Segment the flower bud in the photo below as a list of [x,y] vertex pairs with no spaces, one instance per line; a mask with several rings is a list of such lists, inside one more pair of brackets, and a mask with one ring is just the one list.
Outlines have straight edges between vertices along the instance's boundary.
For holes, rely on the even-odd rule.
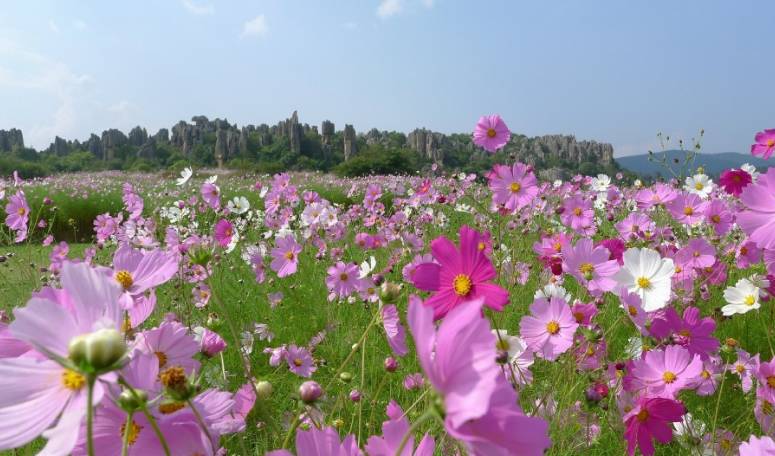
[[68,347],[68,355],[77,365],[90,368],[96,371],[107,369],[116,364],[126,353],[127,347],[123,337],[119,331],[111,328],[105,328],[94,332],[78,336],[71,340]]
[[353,376],[351,373],[347,372],[341,372],[339,375],[340,380],[343,382],[348,383],[352,380]]
[[508,361],[508,352],[505,350],[497,350],[495,359],[496,363],[501,364],[506,364]]
[[273,387],[270,382],[263,380],[265,381],[259,381],[255,383],[257,394],[258,399],[263,400],[268,399],[271,395],[273,391]]
[[390,282],[385,281],[382,285],[379,293],[381,300],[385,303],[395,303],[401,295],[401,291],[402,287],[400,285]]
[[352,390],[349,395],[349,397],[352,402],[356,402],[356,403],[360,401],[362,396],[360,391],[356,390]]
[[126,389],[118,396],[118,405],[125,411],[129,412],[141,409],[145,406],[148,397],[146,392],[142,390],[136,389],[130,390]]
[[395,358],[391,357],[387,357],[384,362],[384,367],[386,371],[391,372],[395,372],[398,368],[398,362]]
[[322,388],[317,382],[313,381],[305,381],[299,388],[299,393],[300,397],[305,403],[309,404],[313,403],[322,396],[323,392]]

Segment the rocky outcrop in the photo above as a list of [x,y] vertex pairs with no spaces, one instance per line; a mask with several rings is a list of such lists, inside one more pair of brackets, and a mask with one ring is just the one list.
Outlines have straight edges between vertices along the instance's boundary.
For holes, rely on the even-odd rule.
[[169,143],[170,139],[169,135],[169,131],[165,128],[161,128],[153,137],[154,140],[159,143]]
[[346,161],[353,157],[357,153],[356,134],[354,127],[350,124],[346,124],[343,133],[343,144],[344,160]]
[[147,131],[139,126],[137,126],[131,130],[128,135],[128,143],[133,146],[137,146],[138,147],[146,143],[148,136]]
[[103,131],[101,140],[103,149],[103,159],[110,160],[115,157],[117,149],[123,145],[127,144],[128,140],[127,136],[119,130],[115,129],[108,129],[110,130]]
[[282,137],[288,138],[291,151],[297,154],[301,152],[301,139],[304,132],[303,126],[299,123],[297,111],[294,111],[290,118],[280,122],[276,127],[276,134]]
[[15,147],[24,148],[24,144],[23,135],[21,130],[14,128],[9,129],[11,130],[0,130],[0,151],[11,151]]
[[426,158],[435,162],[442,162],[444,155],[442,149],[442,144],[447,140],[444,134],[431,131],[424,129],[416,129],[407,136],[407,146]]
[[321,143],[324,145],[331,145],[332,143],[333,136],[335,133],[335,124],[328,120],[324,120],[321,125]]
[[611,144],[588,141],[577,141],[574,135],[546,135],[538,137],[530,138],[522,136],[514,136],[507,147],[507,151],[515,153],[518,159],[528,162],[532,159],[538,159],[542,161],[558,160],[573,163],[594,162],[609,166],[613,161],[613,148]]

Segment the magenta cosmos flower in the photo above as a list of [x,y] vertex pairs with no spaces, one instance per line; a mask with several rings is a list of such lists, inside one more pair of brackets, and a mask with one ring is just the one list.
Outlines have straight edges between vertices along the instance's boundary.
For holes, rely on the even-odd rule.
[[674,257],[676,265],[698,269],[709,267],[713,265],[716,260],[715,256],[716,252],[715,248],[708,243],[705,239],[700,238],[696,238],[688,241],[687,245],[679,250]]
[[583,284],[594,294],[613,290],[618,283],[612,277],[621,268],[616,260],[609,260],[610,252],[604,246],[593,247],[593,240],[586,238],[578,240],[575,246],[566,249],[563,261],[563,270],[572,275]]
[[213,183],[205,182],[202,186],[200,191],[203,199],[211,208],[216,209],[220,208],[220,190],[218,186]]
[[672,428],[670,423],[682,421],[682,417],[686,412],[684,405],[677,401],[663,398],[653,398],[641,397],[634,408],[624,416],[626,429],[624,435],[627,442],[627,450],[629,456],[633,455],[637,446],[644,456],[652,456],[655,451],[652,438],[663,444],[669,443],[672,439]]
[[716,327],[716,321],[711,317],[702,318],[700,308],[690,306],[685,309],[681,318],[673,307],[668,307],[661,316],[654,319],[650,328],[651,335],[657,338],[664,339],[670,337],[673,343],[685,347],[692,355],[697,354],[704,360],[708,359],[712,353],[716,352],[720,344],[718,340],[712,334]]
[[229,246],[235,233],[234,227],[231,222],[225,219],[220,219],[216,224],[214,228],[214,237],[215,239],[221,247],[225,248]]
[[[20,447],[42,434],[49,440],[43,452],[47,454],[69,454],[75,444],[80,424],[86,413],[87,389],[85,376],[48,359],[67,358],[69,344],[76,337],[102,329],[119,330],[122,314],[119,302],[121,291],[117,284],[84,263],[76,264],[65,262],[62,266],[61,278],[62,290],[47,289],[30,299],[25,307],[14,309],[15,319],[8,328],[15,338],[28,344],[45,356],[0,359],[0,450]],[[94,396],[95,404],[101,400],[104,390],[101,382],[96,383]]]
[[[400,447],[404,437],[409,432],[410,426],[403,411],[397,403],[391,400],[387,407],[387,413],[389,420],[384,422],[382,426],[383,436],[372,436],[368,438],[365,449],[370,456],[394,456]],[[433,438],[426,433],[415,450],[414,445],[414,437],[410,434],[408,439],[400,456],[432,456],[435,449],[435,442]]]
[[701,358],[697,355],[693,355],[685,348],[675,345],[671,345],[662,350],[649,350],[642,359],[634,361],[631,373],[633,377],[629,390],[644,390],[648,395],[672,398],[676,397],[679,391],[692,386],[700,375],[703,369]]
[[[296,449],[296,456],[359,456],[363,454],[360,450],[354,435],[350,434],[341,440],[338,432],[333,427],[329,427],[322,429],[318,429],[314,426],[307,430],[297,430],[295,443]],[[275,450],[267,453],[266,456],[293,456],[292,452],[284,450]]]
[[528,166],[522,163],[515,163],[512,167],[501,165],[495,165],[489,179],[489,187],[493,193],[493,203],[500,206],[501,205],[512,211],[516,211],[529,204],[537,196],[538,192],[537,181],[535,176]]
[[359,270],[358,265],[351,263],[346,263],[339,261],[335,265],[328,268],[326,282],[327,286],[331,293],[329,297],[330,300],[336,297],[343,298],[349,295],[358,289],[361,283],[359,276]]
[[24,194],[24,193],[20,191],[16,194],[9,197],[9,201],[5,208],[6,214],[5,224],[11,229],[17,232],[15,242],[21,242],[25,240],[27,236],[27,227],[29,219],[29,214],[30,210]]
[[291,234],[277,239],[275,247],[270,251],[273,259],[270,265],[271,269],[277,273],[280,278],[292,275],[297,271],[298,263],[298,256],[302,249],[301,245],[296,242],[295,238]]
[[775,249],[775,168],[769,168],[767,172],[761,175],[755,184],[748,185],[741,193],[740,200],[748,208],[737,215],[737,222],[742,229],[757,246],[763,249]]
[[765,129],[764,131],[758,132],[755,136],[756,144],[751,145],[751,154],[754,156],[760,156],[764,159],[769,159],[775,150],[775,129]]
[[553,297],[549,300],[542,298],[536,299],[530,307],[531,315],[523,317],[520,323],[520,334],[527,344],[529,349],[550,361],[554,361],[557,357],[569,349],[573,343],[573,337],[579,325],[576,321],[568,304],[561,298]]
[[592,203],[588,200],[580,196],[575,196],[566,200],[563,204],[563,210],[560,219],[563,224],[578,232],[583,232],[589,228],[592,224],[594,215],[594,211],[592,207]]
[[507,382],[499,366],[495,363],[496,349],[496,337],[490,330],[489,322],[480,316],[484,300],[480,298],[452,309],[436,330],[433,321],[433,311],[422,303],[419,297],[410,296],[408,314],[409,325],[414,339],[418,357],[423,370],[436,391],[442,396],[445,413],[445,428],[449,434],[465,443],[472,454],[506,454],[541,455],[549,447],[548,426],[544,420],[525,416],[518,404],[517,394]]
[[490,153],[494,153],[499,149],[505,146],[508,142],[510,138],[510,131],[502,119],[497,113],[489,116],[482,116],[477,123],[473,135],[473,140],[476,145],[483,148]]
[[463,225],[460,229],[460,250],[448,239],[442,236],[431,242],[431,249],[434,259],[439,263],[425,263],[417,266],[412,276],[415,287],[422,290],[437,292],[425,301],[425,305],[433,307],[435,320],[442,318],[454,308],[467,301],[483,298],[486,306],[500,312],[508,302],[508,292],[499,286],[489,282],[496,277],[496,271],[491,262],[483,252],[487,245],[480,233]]
[[750,174],[741,169],[728,169],[721,172],[719,179],[719,185],[728,193],[737,196],[739,196],[744,188],[752,182],[752,178]]

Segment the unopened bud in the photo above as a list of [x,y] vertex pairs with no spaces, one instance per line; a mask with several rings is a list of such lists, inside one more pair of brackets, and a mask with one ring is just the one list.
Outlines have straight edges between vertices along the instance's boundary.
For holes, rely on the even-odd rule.
[[148,397],[146,391],[135,389],[131,390],[126,388],[118,397],[118,405],[125,411],[129,412],[141,409],[146,405],[147,399]]
[[270,382],[263,380],[265,381],[259,381],[255,383],[257,394],[258,399],[263,400],[268,399],[271,395],[273,391],[273,387]]
[[323,392],[322,388],[317,382],[313,381],[307,381],[300,385],[299,390],[299,394],[302,401],[309,404],[313,403],[322,396]]
[[401,294],[402,287],[398,284],[386,281],[380,288],[380,297],[384,303],[394,303],[397,301]]
[[78,336],[72,339],[68,347],[68,354],[71,360],[75,362],[79,366],[92,369],[96,371],[107,369],[116,364],[126,353],[127,347],[123,337],[119,331],[111,328],[105,328],[91,333]]
[[384,367],[386,371],[391,372],[395,372],[398,368],[398,362],[395,358],[391,357],[387,357],[384,362]]
[[347,372],[341,372],[339,375],[340,380],[346,383],[348,383],[352,380],[353,376],[351,373]]

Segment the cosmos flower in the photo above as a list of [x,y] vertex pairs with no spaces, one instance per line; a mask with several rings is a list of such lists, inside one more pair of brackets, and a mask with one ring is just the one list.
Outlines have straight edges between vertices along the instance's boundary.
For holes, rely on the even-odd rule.
[[[396,402],[391,400],[387,407],[387,413],[389,420],[384,422],[382,426],[382,436],[370,436],[364,448],[370,456],[394,456],[400,447],[404,437],[409,431],[409,423],[402,409]],[[414,438],[411,434],[399,456],[432,456],[435,449],[435,442],[433,438],[426,433],[415,450],[414,444]]]
[[580,196],[574,196],[565,200],[563,204],[563,211],[560,217],[563,224],[578,232],[584,232],[587,228],[591,226],[593,222],[594,212],[590,201]]
[[685,307],[682,319],[673,307],[667,308],[663,314],[653,320],[650,329],[651,335],[660,339],[671,338],[673,343],[684,347],[692,354],[698,354],[703,360],[708,359],[710,355],[718,350],[720,343],[712,334],[716,328],[716,321],[711,317],[701,318],[701,312],[699,308],[693,306]]
[[135,347],[143,353],[152,354],[157,357],[160,371],[172,367],[183,367],[187,373],[191,373],[199,369],[199,362],[193,358],[200,350],[200,345],[193,336],[188,333],[188,329],[179,322],[171,321],[164,321],[156,328],[139,333],[136,337]]
[[554,361],[560,355],[569,349],[573,343],[573,337],[579,325],[574,318],[570,308],[564,300],[554,297],[549,300],[545,299],[536,299],[530,307],[530,315],[524,316],[520,323],[520,334],[532,351],[550,361]]
[[17,232],[15,242],[22,242],[25,238],[26,240],[30,209],[23,192],[19,191],[18,193],[9,197],[8,203],[5,207],[6,216],[5,223],[10,229]]
[[727,169],[721,172],[719,179],[719,185],[729,194],[739,197],[743,189],[752,182],[752,178],[750,174],[741,169]]
[[315,365],[310,352],[305,348],[294,345],[291,345],[287,347],[285,354],[285,359],[291,372],[302,377],[309,378],[313,372],[317,369]]
[[708,204],[708,201],[703,201],[701,197],[695,193],[681,193],[672,200],[666,206],[672,216],[679,222],[691,225],[701,221]]
[[476,145],[483,148],[490,153],[494,153],[499,149],[505,146],[508,142],[511,135],[509,129],[499,115],[494,114],[489,116],[482,116],[477,123],[473,135],[473,140]]
[[486,306],[500,312],[508,302],[508,292],[499,286],[490,282],[497,274],[491,262],[485,255],[479,245],[485,245],[481,234],[464,225],[460,229],[460,247],[459,251],[450,240],[443,236],[436,239],[430,244],[434,259],[440,263],[424,263],[417,266],[412,276],[413,283],[418,289],[435,292],[424,304],[433,307],[435,319],[443,318],[449,311],[467,301],[483,298]]
[[715,186],[712,180],[705,174],[695,174],[697,175],[686,177],[684,188],[689,193],[698,195],[703,199],[707,199]]
[[[313,426],[308,430],[299,429],[296,433],[295,448],[296,446],[296,456],[319,456],[323,455],[332,456],[362,456],[354,435],[350,434],[341,440],[338,431],[332,427],[327,427],[321,430]],[[266,454],[266,456],[293,456],[292,452],[285,450],[274,450]]]
[[769,168],[767,172],[761,175],[755,184],[751,184],[745,187],[740,196],[740,200],[746,208],[737,215],[737,223],[748,236],[751,241],[756,242],[757,246],[763,249],[775,249],[775,168]]
[[634,360],[631,371],[632,379],[631,386],[626,389],[636,391],[643,390],[646,395],[675,398],[679,391],[693,385],[702,371],[702,361],[698,355],[693,355],[683,347],[675,345],[671,345],[662,350],[649,350],[642,359]]
[[632,248],[625,251],[623,258],[624,266],[616,273],[615,278],[619,284],[631,292],[636,294],[641,298],[643,309],[648,312],[663,308],[667,305],[671,295],[671,278],[675,272],[673,260],[668,258],[663,259],[657,251],[645,248]]
[[775,442],[773,439],[766,435],[758,437],[751,435],[748,441],[742,442],[739,447],[739,456],[768,456],[775,455]]
[[220,206],[220,191],[219,187],[212,182],[205,182],[201,187],[200,194],[201,192],[202,197],[206,204],[213,209],[218,209]]
[[176,185],[178,186],[182,186],[186,184],[190,179],[193,175],[193,172],[191,167],[185,167],[180,173],[180,178],[176,179]]
[[756,156],[761,156],[764,160],[769,159],[775,150],[775,129],[766,129],[755,134],[755,139],[756,143],[751,146],[751,155]]
[[242,196],[237,196],[227,202],[227,209],[232,213],[239,215],[246,213],[250,209],[250,205],[249,201],[246,197]]
[[758,372],[760,364],[760,356],[758,353],[753,356],[743,350],[739,349],[737,351],[737,360],[729,366],[728,370],[734,374],[740,377],[742,390],[747,393],[752,388],[754,375]]
[[334,297],[343,298],[358,290],[362,281],[358,278],[359,274],[359,269],[357,264],[350,263],[346,263],[339,261],[335,265],[328,268],[326,282],[328,288],[331,293],[330,300]]
[[269,267],[278,274],[278,277],[286,277],[292,275],[297,271],[298,263],[298,256],[302,249],[301,245],[296,242],[295,238],[291,235],[287,235],[276,240],[276,246],[270,251],[273,259]]
[[740,278],[734,286],[727,287],[724,292],[723,296],[727,303],[721,309],[723,315],[728,316],[736,314],[743,314],[760,307],[760,299],[761,289],[755,285],[747,278]]
[[231,222],[225,219],[220,219],[216,224],[214,228],[214,237],[220,246],[224,248],[228,247],[232,243],[232,239],[235,234],[235,229]]
[[490,175],[488,184],[493,193],[493,202],[497,205],[502,205],[507,209],[511,211],[516,211],[528,205],[538,195],[538,190],[536,177],[527,165],[517,162],[511,167],[503,165],[495,165],[493,171]]
[[593,240],[586,238],[578,240],[576,245],[567,249],[563,259],[563,270],[572,275],[589,289],[593,294],[613,290],[617,283],[613,277],[619,269],[619,263],[615,260],[609,260],[610,254],[604,246],[593,247]]
[[682,417],[687,411],[683,404],[671,399],[642,397],[637,400],[635,407],[624,416],[625,428],[625,438],[627,442],[628,455],[633,456],[637,446],[644,456],[652,456],[655,451],[652,439],[664,444],[669,443],[672,439],[672,429],[669,423],[681,421]]
[[714,248],[704,239],[700,238],[693,238],[688,241],[687,245],[679,250],[675,255],[674,259],[676,263],[684,267],[696,268],[698,269],[712,266],[716,260],[715,256],[716,252]]
[[398,356],[405,356],[408,352],[406,341],[406,334],[403,326],[401,323],[396,306],[392,304],[384,305],[381,309],[381,316],[384,330],[387,336],[388,343],[394,353]]

